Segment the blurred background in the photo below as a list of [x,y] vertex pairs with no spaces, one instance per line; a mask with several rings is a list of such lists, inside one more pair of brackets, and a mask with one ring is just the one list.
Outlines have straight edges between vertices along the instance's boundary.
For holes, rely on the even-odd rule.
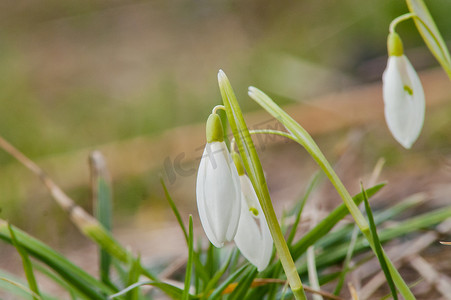
[[[89,152],[99,148],[106,157],[114,184],[114,227],[119,239],[148,254],[165,252],[152,242],[160,231],[176,245],[182,237],[168,208],[159,180],[161,174],[185,219],[189,213],[197,216],[195,201],[195,174],[204,139],[204,123],[213,106],[221,102],[216,76],[219,69],[223,69],[229,77],[244,111],[249,113],[250,128],[278,127],[277,123],[247,97],[247,86],[253,85],[267,92],[312,133],[333,163],[342,164],[341,174],[352,190],[358,186],[358,179],[367,175],[380,157],[386,158],[387,168],[382,179],[395,178],[396,185],[386,193],[396,198],[426,187],[411,178],[432,181],[429,174],[435,174],[439,180],[449,179],[450,167],[448,157],[451,145],[449,80],[427,49],[411,21],[400,24],[398,30],[404,42],[406,53],[424,80],[426,96],[434,107],[428,110],[424,131],[411,152],[404,151],[391,137],[383,121],[380,80],[386,64],[386,39],[390,20],[408,11],[405,2],[388,0],[294,1],[225,1],[188,0],[166,1],[55,1],[51,0],[37,1],[0,1],[0,134],[40,165],[78,203],[91,212],[88,159]],[[66,253],[89,247],[90,243],[81,236],[36,177],[4,152],[0,150],[0,218],[7,220]],[[258,140],[271,191],[276,203],[294,203],[316,168],[302,148],[280,139]],[[444,0],[426,1],[446,42],[451,40],[451,2]],[[332,198],[331,207],[340,202],[338,197],[326,186],[322,196]],[[7,247],[1,243],[0,254],[6,255]],[[444,174],[438,172],[437,165],[447,167]]]

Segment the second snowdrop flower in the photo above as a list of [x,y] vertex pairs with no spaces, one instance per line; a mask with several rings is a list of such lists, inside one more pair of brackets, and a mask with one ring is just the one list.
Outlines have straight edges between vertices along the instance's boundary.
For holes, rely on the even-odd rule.
[[385,118],[388,126],[395,139],[405,148],[409,149],[417,139],[421,131],[423,125],[425,112],[425,98],[423,89],[419,78],[416,72],[407,58],[403,53],[402,41],[396,32],[390,32],[388,39],[388,47],[389,57],[387,67],[383,75],[383,96],[385,107]]
[[242,194],[241,199],[241,214],[237,232],[234,240],[237,246],[245,258],[257,267],[258,271],[263,271],[268,265],[272,254],[273,246],[273,240],[265,217],[255,191],[249,178],[245,173],[239,156],[237,153],[233,153],[233,158],[239,174]]
[[196,190],[197,205],[201,222],[205,232],[208,238],[213,245],[217,247],[222,247],[225,242],[233,240],[237,231],[240,214],[241,202],[241,191],[239,179],[237,171],[223,138],[223,130],[220,118],[216,113],[212,113],[207,120],[207,127],[206,131],[207,139],[207,143],[200,164],[198,172]]

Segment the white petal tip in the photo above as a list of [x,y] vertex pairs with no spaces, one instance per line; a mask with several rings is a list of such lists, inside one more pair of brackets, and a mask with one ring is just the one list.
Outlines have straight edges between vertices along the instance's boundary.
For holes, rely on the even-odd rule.
[[392,134],[396,141],[404,148],[408,150],[412,148],[413,144],[416,142],[417,138],[416,138],[413,140],[406,137],[400,137],[395,135],[393,131],[391,131]]
[[222,248],[224,245],[223,241],[222,243],[214,242],[216,243],[210,242],[217,248]]
[[408,150],[411,149],[411,148],[413,144],[413,143],[408,144],[404,143],[401,143],[401,144],[404,148]]
[[264,271],[267,267],[267,265],[263,266],[257,266],[257,268],[258,272],[260,272]]

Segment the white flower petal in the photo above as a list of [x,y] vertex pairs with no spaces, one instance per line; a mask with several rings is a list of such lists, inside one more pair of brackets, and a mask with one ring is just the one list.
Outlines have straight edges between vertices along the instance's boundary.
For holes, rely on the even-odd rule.
[[[243,194],[242,197],[241,214],[238,227],[238,230],[235,237],[235,243],[240,250],[244,257],[257,267],[259,272],[265,269],[269,263],[272,254],[273,242],[266,219],[255,192],[249,179],[245,174],[240,177],[241,186]],[[259,212],[256,217],[250,210],[251,207],[255,208]]]
[[238,173],[224,142],[213,142],[207,144],[199,167],[196,190],[197,202],[200,219],[205,232],[211,243],[217,247],[222,247],[224,242],[233,240],[237,229],[240,214],[241,198],[241,191],[239,183]]
[[387,67],[383,75],[383,95],[385,107],[385,116],[387,124],[395,139],[404,147],[409,149],[417,139],[423,126],[425,110],[425,101],[424,92],[419,77],[405,55],[400,56],[389,56]]
[[256,208],[259,206],[259,202],[254,189],[251,182],[250,181],[249,177],[246,175],[241,175],[243,176],[239,176],[242,193],[242,196],[246,202],[248,207],[251,208]]

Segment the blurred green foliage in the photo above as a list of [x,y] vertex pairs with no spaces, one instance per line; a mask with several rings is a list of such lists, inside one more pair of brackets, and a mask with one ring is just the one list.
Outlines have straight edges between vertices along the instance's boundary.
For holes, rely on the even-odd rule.
[[[154,135],[166,129],[203,121],[213,105],[221,102],[216,79],[217,70],[222,67],[232,79],[238,98],[247,98],[247,86],[256,85],[276,95],[286,103],[304,100],[310,96],[367,82],[379,80],[385,67],[386,39],[390,20],[407,11],[405,2],[388,0],[372,1],[349,0],[335,1],[256,1],[205,1],[112,1],[36,1],[23,0],[0,2],[0,134],[34,159],[144,135]],[[126,202],[137,208],[141,200],[158,197],[158,192],[150,191],[149,182],[155,188],[157,180],[133,178],[116,188],[120,197],[132,197]],[[0,199],[0,206],[4,208],[0,216],[14,220],[27,219],[13,214],[22,205],[18,201],[26,192],[13,189],[21,180],[14,177],[0,187],[13,190]],[[427,3],[445,40],[451,40],[451,1],[438,0]],[[426,48],[411,21],[399,26],[407,51],[426,53]],[[431,55],[425,54],[425,62],[413,62],[423,68],[437,65]],[[0,166],[10,166],[13,159],[0,150]],[[251,101],[241,101],[244,112],[257,108]],[[90,192],[84,189],[72,192],[87,197]]]

